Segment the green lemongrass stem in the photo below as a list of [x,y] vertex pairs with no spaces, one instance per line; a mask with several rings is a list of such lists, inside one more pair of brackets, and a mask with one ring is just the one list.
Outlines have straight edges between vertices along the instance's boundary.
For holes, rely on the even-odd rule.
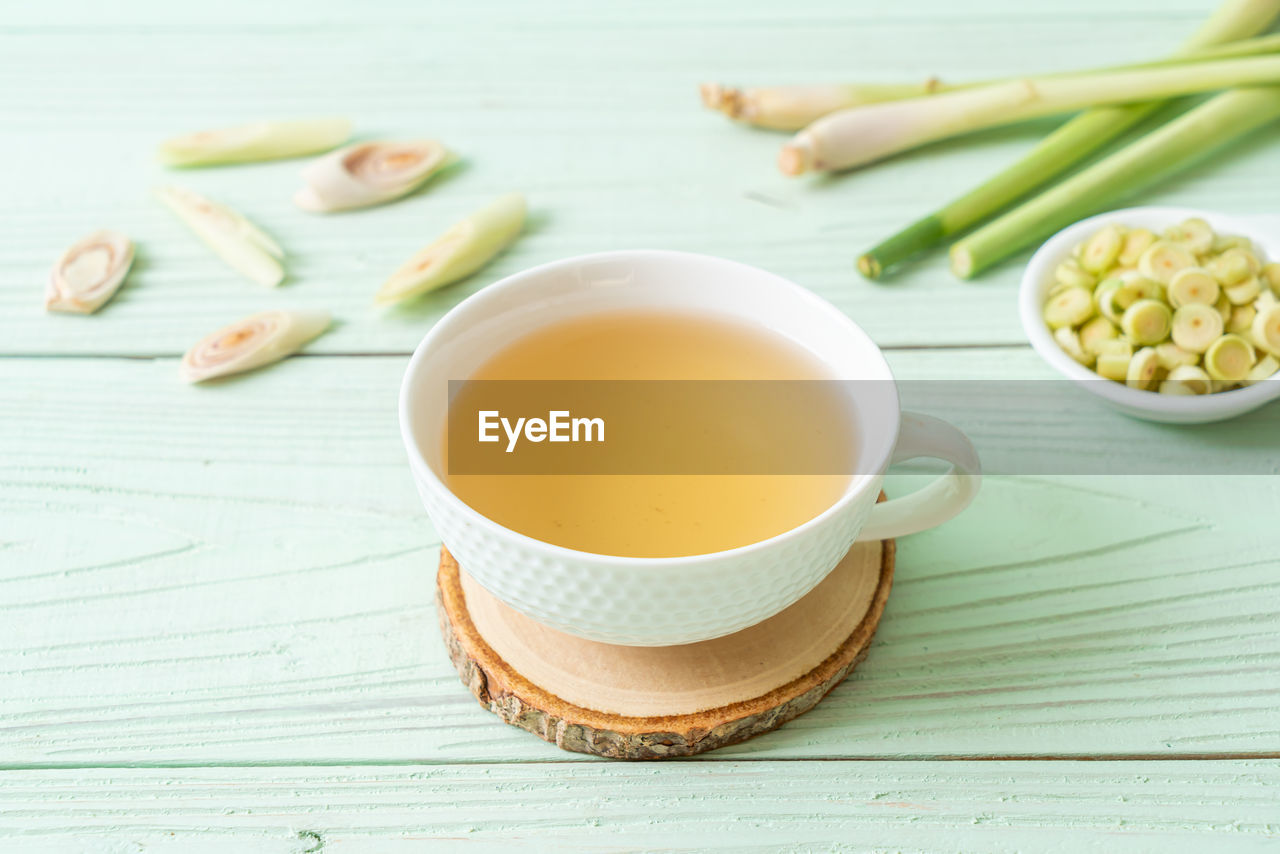
[[954,245],[951,250],[952,270],[960,278],[968,278],[1028,245],[1081,218],[1093,214],[1118,197],[1134,192],[1204,157],[1214,149],[1280,117],[1280,86],[1232,90],[1214,97],[990,223]]
[[[1058,128],[1016,163],[934,213],[919,220],[872,248],[858,259],[858,269],[869,278],[878,278],[882,272],[955,234],[968,229],[1090,156],[1153,114],[1162,106],[1161,102],[1094,109],[1077,116]],[[1235,42],[1266,29],[1280,12],[1280,0],[1226,0],[1174,56],[1191,54],[1228,56],[1252,40],[1266,53],[1274,36]]]
[[1132,103],[1229,88],[1280,83],[1280,55],[1199,62],[1162,68],[1103,73],[1088,73],[1052,78],[1032,78],[939,94],[927,98],[874,104],[830,114],[795,136],[779,155],[779,169],[793,177],[812,170],[833,171],[865,165],[930,142],[991,127],[1104,104]]
[[[934,77],[921,83],[907,84],[887,84],[865,83],[814,85],[783,85],[742,89],[714,83],[701,83],[700,94],[705,106],[744,124],[780,131],[798,131],[826,115],[840,110],[876,103],[899,100],[1005,81],[988,81],[960,84],[946,84]],[[1165,59],[1112,67],[1105,70],[1114,71],[1159,67],[1186,62],[1249,56],[1280,51],[1280,33],[1217,46],[1207,47]],[[1063,76],[1064,72],[1044,75],[1045,78]]]

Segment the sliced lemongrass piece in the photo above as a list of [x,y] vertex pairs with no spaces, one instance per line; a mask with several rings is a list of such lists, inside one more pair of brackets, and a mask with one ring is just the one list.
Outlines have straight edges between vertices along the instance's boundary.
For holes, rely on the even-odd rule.
[[1079,329],[1079,337],[1080,343],[1085,352],[1096,357],[1099,343],[1105,341],[1114,339],[1118,336],[1119,332],[1115,324],[1105,316],[1099,316],[1089,320]]
[[1131,355],[1123,353],[1100,353],[1097,357],[1094,370],[1103,378],[1119,382],[1126,382],[1132,357]]
[[1069,287],[1050,298],[1044,307],[1044,319],[1049,326],[1054,329],[1079,325],[1089,318],[1093,313],[1092,297],[1086,289],[1077,287]]
[[1280,362],[1275,355],[1268,354],[1258,361],[1251,369],[1245,380],[1245,384],[1251,384],[1273,378],[1280,370]]
[[1198,303],[1212,306],[1219,298],[1220,288],[1217,280],[1204,269],[1197,267],[1188,267],[1175,273],[1169,283],[1167,289],[1167,295],[1170,303],[1175,309],[1185,304]]
[[1129,387],[1144,390],[1153,390],[1160,379],[1161,367],[1155,350],[1151,347],[1144,347],[1136,352],[1127,366],[1125,381]]
[[167,140],[159,148],[160,159],[167,164],[177,166],[201,166],[261,161],[297,157],[327,151],[345,142],[351,135],[351,121],[341,118],[280,121],[266,121],[184,135]]
[[295,204],[307,211],[328,212],[366,207],[391,201],[411,193],[456,159],[440,142],[433,140],[412,140],[408,141],[375,141],[359,143],[330,152],[309,165],[301,172],[305,185],[294,197]]
[[1139,259],[1138,268],[1143,276],[1167,285],[1176,273],[1183,269],[1195,266],[1195,258],[1189,251],[1177,244],[1164,240],[1158,240],[1149,247]]
[[1260,278],[1267,283],[1274,294],[1280,296],[1280,262],[1274,262],[1264,265]]
[[1253,303],[1254,308],[1259,311],[1273,305],[1280,304],[1280,297],[1278,297],[1272,292],[1268,290],[1264,290]]
[[[1174,393],[1199,395],[1209,393],[1212,386],[1210,376],[1200,367],[1193,365],[1181,365],[1169,370],[1167,378],[1161,382],[1159,390],[1163,393]],[[1166,389],[1168,384],[1176,385],[1178,390]]]
[[1243,248],[1234,247],[1226,250],[1219,255],[1209,264],[1208,268],[1211,273],[1222,285],[1227,286],[1238,284],[1253,275],[1255,271],[1251,260],[1254,256]]
[[1233,334],[1225,334],[1214,341],[1205,354],[1204,366],[1210,377],[1221,382],[1232,383],[1243,381],[1248,375],[1256,360],[1253,348],[1243,337]]
[[87,314],[95,312],[115,294],[129,272],[134,256],[134,246],[127,236],[113,230],[98,230],[84,237],[65,250],[55,263],[51,271],[45,297],[45,308],[50,311]]
[[1093,274],[1085,270],[1077,259],[1073,257],[1060,263],[1055,271],[1055,280],[1064,285],[1084,288],[1092,290],[1096,284],[1097,280]]
[[1250,329],[1252,339],[1260,348],[1272,354],[1280,356],[1280,304],[1268,306],[1258,311],[1251,324]]
[[1222,317],[1224,324],[1229,321],[1231,315],[1233,310],[1233,305],[1228,298],[1225,292],[1222,292],[1213,307]]
[[1173,316],[1171,331],[1173,342],[1183,349],[1202,354],[1222,335],[1225,326],[1222,315],[1212,307],[1199,304],[1188,304],[1177,309]]
[[1054,331],[1054,338],[1062,349],[1073,359],[1083,365],[1088,366],[1093,365],[1094,357],[1083,349],[1079,336],[1074,330],[1068,327],[1060,327]]
[[1222,290],[1232,305],[1242,305],[1252,303],[1262,293],[1262,284],[1256,276],[1252,276],[1240,282],[1226,287]]
[[1142,346],[1158,344],[1168,338],[1172,321],[1172,313],[1167,305],[1155,299],[1140,299],[1135,302],[1125,311],[1121,321],[1121,328],[1132,343]]
[[1168,371],[1172,371],[1181,366],[1194,366],[1200,361],[1200,354],[1183,349],[1171,341],[1167,341],[1154,346],[1162,367]]
[[1081,266],[1090,273],[1098,274],[1107,270],[1115,263],[1123,244],[1123,234],[1117,225],[1109,225],[1096,232],[1085,244],[1080,255]]
[[1207,222],[1200,218],[1190,218],[1178,224],[1167,229],[1165,233],[1165,238],[1179,244],[1188,251],[1196,255],[1205,254],[1212,249],[1215,236],[1213,230]]
[[1124,283],[1118,279],[1105,279],[1097,285],[1093,293],[1093,300],[1096,311],[1113,322],[1118,323],[1123,312],[1127,305],[1121,306],[1117,300]]
[[180,367],[180,374],[185,381],[193,383],[250,370],[275,362],[295,352],[327,329],[332,319],[326,312],[299,312],[275,310],[258,313],[223,328],[205,337],[184,354]]
[[167,206],[208,246],[228,265],[252,281],[267,287],[278,286],[284,277],[284,271],[280,262],[284,256],[283,250],[273,239],[239,213],[228,207],[181,187],[169,186],[157,189],[157,196]]
[[517,192],[503,196],[455,224],[428,246],[413,256],[386,281],[375,296],[375,302],[386,305],[398,302],[460,280],[478,271],[519,235],[524,223],[526,208],[524,197]]
[[1239,334],[1249,332],[1258,312],[1254,305],[1241,305],[1233,308],[1230,318],[1226,321],[1226,331]]
[[1136,267],[1142,255],[1157,239],[1156,235],[1147,228],[1133,229],[1126,233],[1117,261],[1125,267]]
[[1139,274],[1125,279],[1125,285],[1121,292],[1130,295],[1135,299],[1151,299],[1163,301],[1166,299],[1166,287],[1158,282]]
[[1240,248],[1252,250],[1252,243],[1249,238],[1238,235],[1217,235],[1211,248],[1211,252],[1220,254],[1231,248]]

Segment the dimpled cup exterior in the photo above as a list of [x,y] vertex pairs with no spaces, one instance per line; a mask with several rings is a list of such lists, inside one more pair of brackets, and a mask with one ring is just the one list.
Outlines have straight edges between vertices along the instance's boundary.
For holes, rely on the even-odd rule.
[[476,522],[458,500],[414,471],[419,493],[443,543],[471,576],[509,605],[545,625],[599,642],[637,646],[689,643],[730,634],[774,615],[806,594],[835,567],[851,547],[879,491],[880,478],[869,478],[853,501],[814,522],[811,528],[743,549],[701,556],[663,567],[638,571],[634,565],[600,565],[597,555],[575,560],[572,550],[547,548],[544,544]]

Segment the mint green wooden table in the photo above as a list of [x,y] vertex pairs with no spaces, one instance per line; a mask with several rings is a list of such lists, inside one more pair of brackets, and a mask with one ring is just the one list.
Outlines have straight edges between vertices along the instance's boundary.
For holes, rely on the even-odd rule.
[[[227,0],[214,4],[60,1],[7,6],[0,30],[0,670],[0,848],[7,852],[405,852],[466,845],[486,851],[534,842],[562,849],[793,849],[990,851],[1275,850],[1280,834],[1280,496],[1276,407],[1234,427],[1268,477],[993,477],[961,520],[901,543],[896,585],[869,659],[816,710],[773,734],[690,762],[623,765],[566,754],[484,713],[458,682],[436,635],[431,588],[438,544],[410,483],[398,439],[393,402],[406,356],[440,313],[496,277],[560,256],[623,247],[673,247],[732,257],[791,277],[841,306],[884,345],[899,377],[1050,377],[1018,329],[1013,298],[1019,260],[972,285],[953,282],[937,257],[889,285],[873,287],[851,274],[854,251],[1026,150],[1047,125],[1010,129],[914,154],[841,180],[786,183],[772,168],[777,137],[733,127],[697,107],[696,83],[983,76],[1145,58],[1171,49],[1206,13],[1211,0],[1084,0],[933,2],[402,3]],[[147,195],[170,176],[151,159],[158,138],[253,117],[350,114],[365,135],[437,135],[467,155],[469,167],[401,205],[339,217],[312,218],[291,207],[297,163],[184,173],[179,181],[236,204],[282,239],[293,280],[269,293],[232,276]],[[540,215],[532,233],[484,274],[401,313],[376,314],[369,297],[386,272],[465,210],[510,189],[523,189]],[[304,357],[214,388],[179,384],[176,358],[207,330],[272,305],[329,308],[342,322]],[[71,240],[100,225],[123,229],[141,243],[137,270],[115,301],[94,318],[44,316],[39,305],[48,263]],[[1271,130],[1144,198],[1246,213],[1275,211],[1278,132]],[[1080,394],[1063,417],[1079,429],[1191,456],[1207,434],[1130,422]]]

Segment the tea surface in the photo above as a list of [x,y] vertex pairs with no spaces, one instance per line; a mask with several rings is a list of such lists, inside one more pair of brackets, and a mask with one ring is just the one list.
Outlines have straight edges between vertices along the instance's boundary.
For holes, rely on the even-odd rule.
[[[620,556],[663,557],[708,553],[750,544],[792,529],[825,511],[843,494],[850,480],[848,474],[764,475],[650,474],[622,475],[514,475],[468,474],[446,476],[447,486],[468,505],[498,524],[540,540],[582,551]],[[589,315],[551,325],[513,342],[489,359],[468,380],[829,380],[828,368],[804,348],[773,331],[714,316],[646,311]],[[806,440],[831,443],[831,452],[847,453],[853,438],[851,421],[814,434]],[[714,413],[699,412],[694,404],[687,412],[653,411],[654,420],[687,419],[690,424],[714,421]],[[760,447],[744,441],[741,453],[777,455],[775,470],[785,469],[788,447]],[[733,454],[733,435],[725,438]]]

